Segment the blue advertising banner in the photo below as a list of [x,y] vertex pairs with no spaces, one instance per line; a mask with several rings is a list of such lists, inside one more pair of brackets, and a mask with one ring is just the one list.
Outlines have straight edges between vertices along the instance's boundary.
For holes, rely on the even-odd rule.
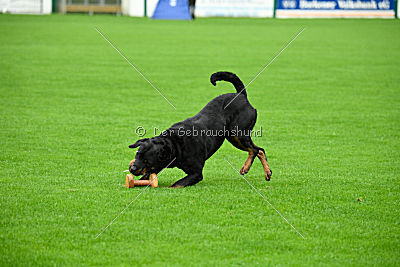
[[310,18],[315,17],[361,17],[372,18],[376,17],[385,18],[394,18],[395,13],[394,10],[394,0],[277,0],[276,5],[276,17],[286,18],[295,17],[306,17]]

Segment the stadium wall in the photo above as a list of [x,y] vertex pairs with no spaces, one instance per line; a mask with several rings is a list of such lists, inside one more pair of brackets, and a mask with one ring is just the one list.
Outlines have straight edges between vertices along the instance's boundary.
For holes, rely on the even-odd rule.
[[[195,13],[196,17],[208,17],[212,16],[214,17],[218,16],[229,17],[273,17],[274,11],[274,0],[196,0],[196,4]],[[158,0],[149,0],[143,1],[139,0],[122,0],[123,14],[134,16],[144,16],[145,10],[145,1],[146,4],[147,17],[152,17],[157,4]]]
[[197,0],[196,2],[195,13],[196,17],[207,17],[211,16],[216,17],[220,16],[223,17],[273,17],[274,13],[274,0]]
[[[145,0],[147,1],[141,0],[122,0],[122,13],[125,15],[133,16],[137,17],[141,17],[145,16],[152,17],[158,2],[158,0]],[[146,4],[146,9],[145,7]]]
[[52,0],[0,0],[0,12],[4,13],[23,14],[50,14],[52,11]]
[[[399,17],[400,4],[400,0],[196,0],[196,6],[195,13],[197,17],[219,16],[230,17],[271,17],[275,16],[279,18],[333,18],[338,17],[349,18],[390,18]],[[49,14],[55,11],[55,1],[49,0],[0,0],[0,12],[4,13],[27,14]],[[158,0],[122,0],[122,11],[124,15],[143,17],[144,16],[152,17],[157,4]]]
[[[265,17],[292,18],[394,18],[399,13],[395,11],[400,9],[400,1],[390,0],[197,0],[196,3],[195,13],[196,17],[214,17],[218,16],[227,17]],[[125,14],[132,16],[144,16],[146,10],[148,18],[152,16],[158,1],[159,0],[122,0],[127,3],[127,7],[123,8]],[[146,2],[146,9],[144,6]]]
[[395,18],[395,5],[394,0],[276,0],[276,17],[281,18],[333,18],[337,17],[344,18]]

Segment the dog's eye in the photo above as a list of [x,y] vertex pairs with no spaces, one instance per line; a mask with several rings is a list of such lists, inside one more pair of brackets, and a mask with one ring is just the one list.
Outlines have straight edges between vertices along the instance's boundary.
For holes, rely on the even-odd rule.
[[144,163],[147,164],[148,162],[148,160],[144,160]]

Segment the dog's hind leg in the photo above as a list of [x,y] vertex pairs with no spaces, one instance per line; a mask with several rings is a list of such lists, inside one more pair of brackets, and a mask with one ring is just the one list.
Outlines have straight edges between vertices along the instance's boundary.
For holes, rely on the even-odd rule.
[[261,162],[264,170],[265,178],[268,182],[269,181],[272,175],[272,171],[269,166],[266,155],[265,151],[263,148],[256,146],[252,141],[252,145],[259,150],[257,154],[257,156]]
[[248,157],[240,170],[240,174],[242,174],[243,175],[248,173],[254,160],[256,156],[257,154],[258,156],[258,151],[257,151],[252,148],[248,148]]
[[248,151],[248,157],[240,170],[240,174],[244,175],[244,174],[248,173],[255,158],[258,154],[259,151],[258,148],[254,147],[250,137],[241,137],[233,136],[235,137],[231,137],[227,138],[229,142],[235,146],[236,147],[244,151]]
[[239,137],[241,138],[234,136],[236,137],[231,137],[227,138],[229,142],[230,142],[236,147],[244,151],[248,151],[248,157],[242,167],[240,171],[241,174],[243,175],[249,172],[251,166],[256,156],[257,157],[258,157],[262,164],[264,170],[265,178],[268,182],[270,180],[272,173],[272,172],[269,166],[264,149],[255,145],[250,136],[246,137]]

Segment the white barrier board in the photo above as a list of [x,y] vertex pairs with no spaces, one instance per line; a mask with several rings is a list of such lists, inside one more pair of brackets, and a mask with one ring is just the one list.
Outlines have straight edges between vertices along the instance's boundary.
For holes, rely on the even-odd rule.
[[274,0],[196,0],[195,15],[197,17],[259,17],[273,17]]
[[50,14],[52,10],[52,1],[50,0],[0,0],[0,12],[3,13],[26,14]]

